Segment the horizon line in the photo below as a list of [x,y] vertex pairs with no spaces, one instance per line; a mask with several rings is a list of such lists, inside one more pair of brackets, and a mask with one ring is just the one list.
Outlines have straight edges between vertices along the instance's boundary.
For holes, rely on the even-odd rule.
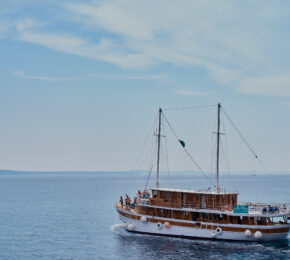
[[[6,172],[23,173],[135,173],[144,173],[149,172],[146,170],[122,170],[118,171],[114,170],[115,171],[105,170],[18,170],[4,169],[0,169],[0,173]],[[235,173],[254,174],[256,173],[261,174],[273,174],[277,173],[290,174],[290,169],[289,171],[285,170],[281,171],[265,171],[259,170],[261,171],[247,170],[240,170],[242,171],[221,172],[219,173],[224,175],[227,174]],[[200,173],[199,171],[189,170],[178,170],[174,171],[170,171],[169,173]],[[167,174],[169,172],[162,172],[160,173],[165,173]],[[206,172],[208,174],[212,174],[214,173]]]

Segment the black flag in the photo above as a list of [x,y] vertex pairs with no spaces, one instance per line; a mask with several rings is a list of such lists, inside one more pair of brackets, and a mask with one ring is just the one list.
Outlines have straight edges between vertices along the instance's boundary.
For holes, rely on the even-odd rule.
[[182,140],[178,139],[179,143],[183,146],[181,147],[185,147],[185,142]]

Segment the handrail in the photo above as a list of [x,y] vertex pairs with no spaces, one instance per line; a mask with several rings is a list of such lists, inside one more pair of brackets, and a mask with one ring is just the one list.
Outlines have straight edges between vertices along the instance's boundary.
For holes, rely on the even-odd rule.
[[[152,205],[168,207],[179,208],[200,209],[225,211],[229,212],[233,212],[233,205],[229,204],[227,205],[219,203],[220,204],[212,203],[205,203],[202,206],[201,203],[183,203],[179,200],[168,201],[160,199],[149,198],[147,199],[138,199],[139,204]],[[248,206],[248,214],[267,214],[286,213],[290,212],[290,203],[250,203],[242,202],[237,205]]]

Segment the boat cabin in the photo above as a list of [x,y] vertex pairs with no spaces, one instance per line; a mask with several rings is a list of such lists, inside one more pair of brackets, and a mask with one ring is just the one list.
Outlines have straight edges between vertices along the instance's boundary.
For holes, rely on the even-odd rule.
[[229,193],[221,192],[219,193],[211,191],[201,191],[185,190],[162,188],[152,188],[152,197],[149,201],[149,204],[163,207],[180,208],[187,208],[202,209],[215,210],[230,211],[234,208],[232,207],[237,204],[237,193]]

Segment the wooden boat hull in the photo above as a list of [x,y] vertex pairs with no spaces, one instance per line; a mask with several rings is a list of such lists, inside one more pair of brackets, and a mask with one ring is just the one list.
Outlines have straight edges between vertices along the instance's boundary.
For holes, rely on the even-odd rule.
[[[216,223],[202,223],[199,228],[193,227],[190,225],[191,221],[186,221],[161,218],[149,216],[145,216],[147,221],[141,221],[142,215],[116,208],[124,228],[130,232],[162,236],[166,236],[193,239],[229,240],[236,241],[254,241],[259,242],[281,240],[287,239],[288,234],[290,227],[290,225],[284,224],[272,226],[260,226],[219,224],[218,227]],[[262,236],[260,239],[255,236],[256,232],[261,232]],[[252,231],[250,236],[245,235],[246,230]],[[166,228],[164,224],[166,222],[170,223],[170,227]],[[219,229],[222,232],[217,232],[217,226]]]

